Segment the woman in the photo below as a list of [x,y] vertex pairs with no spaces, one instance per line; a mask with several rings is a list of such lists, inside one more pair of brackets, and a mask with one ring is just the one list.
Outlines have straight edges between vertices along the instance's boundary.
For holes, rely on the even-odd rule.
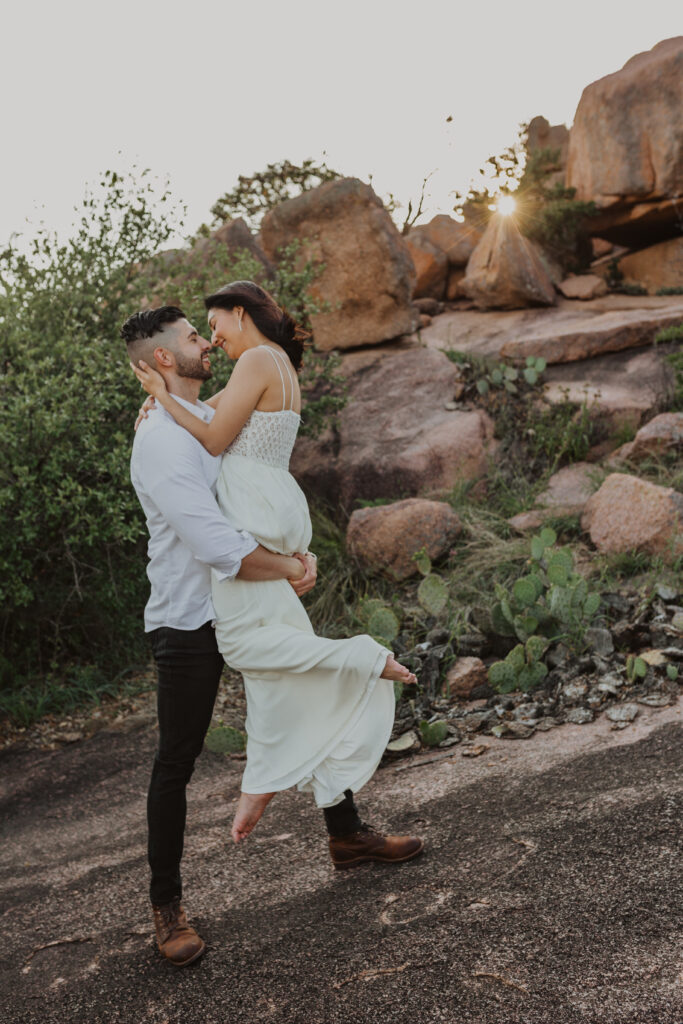
[[[390,736],[394,714],[393,680],[414,683],[416,678],[393,658],[393,654],[366,634],[338,641],[316,636],[301,602],[286,581],[248,582],[237,580],[218,581],[214,576],[212,586],[218,646],[227,664],[243,674],[247,700],[247,764],[242,781],[242,792],[231,833],[236,842],[248,836],[275,792],[294,786],[314,794],[316,804],[323,809],[340,805],[372,777]],[[260,285],[241,281],[230,284],[205,300],[212,342],[237,361],[227,387],[208,401],[217,411],[209,424],[197,419],[168,393],[162,376],[142,362],[134,370],[143,387],[213,454],[224,453],[217,489],[219,505],[234,528],[247,530],[266,548],[284,554],[307,550],[312,535],[307,501],[287,467],[300,422],[301,399],[296,373],[301,363],[304,333]]]

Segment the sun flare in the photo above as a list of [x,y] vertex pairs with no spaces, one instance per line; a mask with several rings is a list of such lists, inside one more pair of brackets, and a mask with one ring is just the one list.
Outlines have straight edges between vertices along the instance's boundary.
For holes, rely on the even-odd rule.
[[497,212],[503,216],[510,216],[515,212],[516,206],[516,202],[513,196],[509,195],[501,195],[496,201],[496,206]]

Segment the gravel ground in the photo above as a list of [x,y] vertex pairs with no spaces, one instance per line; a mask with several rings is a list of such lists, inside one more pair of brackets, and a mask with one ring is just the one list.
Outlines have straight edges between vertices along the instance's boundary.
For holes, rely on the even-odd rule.
[[249,841],[235,848],[227,835],[243,765],[204,753],[191,786],[184,876],[187,910],[209,944],[206,957],[181,972],[162,961],[153,944],[146,900],[144,799],[156,732],[145,723],[137,732],[101,731],[84,741],[48,751],[14,745],[2,753],[0,880],[3,947],[0,957],[0,1019],[5,1024],[84,1022],[95,1024],[244,1024],[372,1024],[376,1021],[467,1024],[676,1024],[683,1021],[681,957],[681,705],[644,711],[630,727],[614,732],[604,717],[590,725],[567,725],[521,742],[483,737],[489,748],[478,758],[463,758],[461,747],[449,758],[426,764],[427,755],[383,767],[360,796],[365,817],[378,826],[425,835],[427,852],[415,862],[334,873],[328,858],[320,814],[301,793],[280,794]]

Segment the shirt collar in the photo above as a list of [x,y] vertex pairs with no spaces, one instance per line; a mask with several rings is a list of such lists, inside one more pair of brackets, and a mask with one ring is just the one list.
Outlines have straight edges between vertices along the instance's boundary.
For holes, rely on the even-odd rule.
[[[199,399],[195,404],[175,394],[171,393],[173,398],[183,406],[199,418],[206,422],[210,421],[214,413],[214,409]],[[170,420],[174,418],[157,402],[157,406]]]

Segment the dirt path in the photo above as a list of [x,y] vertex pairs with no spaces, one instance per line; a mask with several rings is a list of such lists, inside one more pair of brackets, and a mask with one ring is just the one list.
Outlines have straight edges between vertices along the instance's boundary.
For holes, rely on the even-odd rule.
[[362,808],[374,823],[426,836],[427,853],[411,864],[334,873],[328,860],[320,815],[302,794],[282,793],[250,840],[235,848],[227,838],[242,765],[205,754],[199,762],[191,790],[184,876],[188,909],[210,946],[200,963],[180,972],[163,963],[152,944],[146,901],[144,798],[155,730],[124,734],[101,732],[84,742],[54,751],[9,749],[2,757],[0,1018],[3,1024],[85,1022],[96,1024],[257,1024],[405,1024],[679,1024],[683,1019],[681,912],[681,706],[654,712],[644,708],[633,726],[616,733],[603,718],[588,726],[566,726],[521,742],[484,738],[490,748],[479,758],[466,760],[458,747],[452,759],[398,771],[393,764],[380,770],[362,794]]

